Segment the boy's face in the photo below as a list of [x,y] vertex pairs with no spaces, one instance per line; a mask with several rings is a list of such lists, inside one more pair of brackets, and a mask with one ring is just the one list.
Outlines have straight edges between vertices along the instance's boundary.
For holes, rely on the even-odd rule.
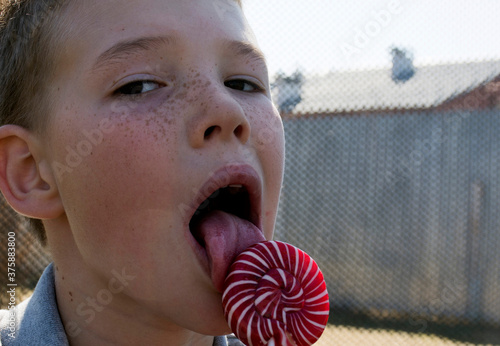
[[[223,277],[232,257],[250,244],[272,236],[283,173],[284,141],[281,119],[271,101],[265,62],[260,57],[256,42],[236,3],[229,0],[156,0],[126,1],[85,1],[85,6],[77,4],[68,9],[70,28],[61,50],[53,88],[54,108],[46,134],[46,155],[50,158],[65,211],[61,229],[48,229],[49,240],[63,261],[80,270],[79,275],[86,280],[79,289],[90,297],[107,286],[112,270],[134,276],[108,308],[119,302],[146,315],[152,315],[178,326],[213,335],[228,331],[221,310],[221,288]],[[217,200],[213,208],[226,211],[209,214],[204,201]],[[199,206],[206,219],[190,221]],[[235,185],[220,191],[210,198],[211,193],[229,185]]]

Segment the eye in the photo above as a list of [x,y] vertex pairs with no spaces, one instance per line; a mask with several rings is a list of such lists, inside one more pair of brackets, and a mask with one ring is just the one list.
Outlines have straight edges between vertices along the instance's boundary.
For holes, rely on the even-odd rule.
[[120,95],[136,95],[145,93],[163,87],[160,83],[150,80],[141,80],[137,81],[133,81],[121,87],[115,91],[115,94]]
[[236,90],[247,92],[258,92],[263,90],[264,89],[255,83],[246,80],[240,79],[234,79],[236,80],[231,80],[224,82],[224,85],[229,88]]

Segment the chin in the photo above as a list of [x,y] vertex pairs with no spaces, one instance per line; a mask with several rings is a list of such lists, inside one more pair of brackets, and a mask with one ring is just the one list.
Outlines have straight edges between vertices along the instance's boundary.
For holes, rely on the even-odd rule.
[[222,308],[222,304],[221,303],[219,309],[212,309],[207,313],[203,313],[203,311],[193,312],[198,314],[196,321],[191,320],[191,325],[187,328],[199,334],[215,336],[231,334],[232,332],[226,320],[225,320]]
[[219,324],[219,321],[214,321],[209,325],[205,325],[203,329],[199,330],[195,330],[195,332],[206,335],[217,336],[231,334],[232,332],[226,321],[222,318],[222,320]]
[[215,333],[211,333],[210,335],[218,336],[219,335],[224,335],[231,334],[232,332],[230,328],[227,324],[228,323],[224,323],[224,326],[223,326],[215,331]]

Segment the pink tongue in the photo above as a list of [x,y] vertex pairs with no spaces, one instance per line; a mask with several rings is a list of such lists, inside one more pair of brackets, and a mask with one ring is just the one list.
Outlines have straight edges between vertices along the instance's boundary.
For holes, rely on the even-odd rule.
[[229,267],[232,263],[237,255],[253,244],[261,242],[266,240],[263,234],[255,225],[248,221],[231,214],[217,210],[211,212],[205,216],[197,226],[198,233],[204,240],[209,261],[212,281],[216,289],[222,293],[224,283]]

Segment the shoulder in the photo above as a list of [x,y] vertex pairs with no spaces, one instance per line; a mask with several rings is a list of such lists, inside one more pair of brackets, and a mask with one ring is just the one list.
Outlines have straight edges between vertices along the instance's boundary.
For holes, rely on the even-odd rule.
[[57,346],[62,345],[68,345],[67,338],[62,323],[57,306],[54,282],[53,266],[49,265],[45,270],[40,279],[31,297],[14,308],[0,311],[0,345],[7,346],[40,344]]
[[[18,332],[19,327],[23,319],[26,309],[29,304],[31,297],[16,306],[10,306],[9,309],[0,310],[0,344],[5,346],[10,345],[20,345],[17,338]],[[16,290],[12,290],[13,295]]]
[[14,340],[15,338],[16,322],[15,309],[11,309],[9,310],[0,310],[0,345],[7,345],[8,339]]
[[244,346],[244,344],[240,341],[232,334],[231,335],[215,337],[214,341],[213,346]]
[[230,346],[244,346],[244,344],[236,338],[237,337],[232,334],[227,336],[227,345]]
[[226,336],[216,336],[213,343],[213,346],[228,346],[227,341],[225,337]]

